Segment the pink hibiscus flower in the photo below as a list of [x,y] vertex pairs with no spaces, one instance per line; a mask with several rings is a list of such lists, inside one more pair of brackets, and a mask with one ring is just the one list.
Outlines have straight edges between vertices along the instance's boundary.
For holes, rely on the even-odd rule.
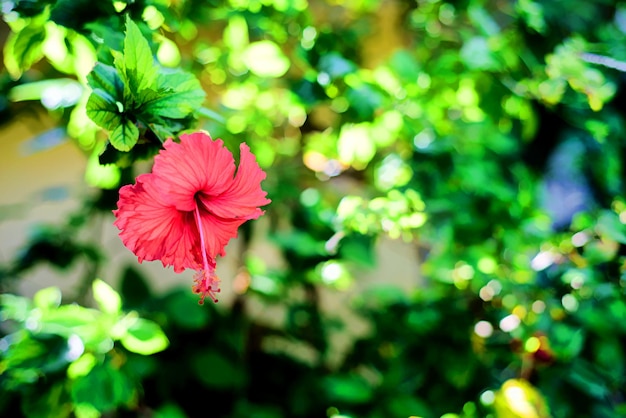
[[117,219],[114,224],[120,229],[120,236],[124,244],[142,261],[160,260],[165,267],[173,266],[175,272],[179,273],[186,269],[196,270],[194,292],[201,295],[200,305],[207,295],[217,302],[216,294],[219,290],[219,278],[215,275],[216,257],[225,255],[225,247],[230,239],[237,236],[238,229],[246,220],[257,219],[265,212],[258,207],[271,203],[259,184],[266,177],[246,144],[240,144],[240,162],[236,174],[233,156],[225,147],[221,139],[213,140],[206,132],[180,135],[180,144],[168,139],[164,144],[164,148],[155,159],[152,173],[137,176],[136,184],[122,187],[117,205],[118,209],[113,212]]

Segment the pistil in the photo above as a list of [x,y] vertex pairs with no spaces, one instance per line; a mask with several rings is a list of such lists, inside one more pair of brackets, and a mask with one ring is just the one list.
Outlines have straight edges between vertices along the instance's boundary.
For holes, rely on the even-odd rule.
[[193,288],[194,293],[199,293],[201,298],[198,304],[203,304],[204,300],[207,295],[216,303],[218,300],[215,294],[220,292],[219,284],[220,280],[215,274],[215,267],[216,265],[215,260],[207,258],[203,228],[198,204],[196,204],[195,211],[195,219],[200,238],[200,242],[201,246],[200,250],[202,255],[203,265],[203,269],[199,270],[194,277],[195,284]]

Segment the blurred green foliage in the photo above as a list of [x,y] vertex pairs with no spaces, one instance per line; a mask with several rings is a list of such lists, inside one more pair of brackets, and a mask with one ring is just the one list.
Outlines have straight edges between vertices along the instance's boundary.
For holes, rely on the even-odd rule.
[[[613,417],[626,415],[625,353],[626,339],[626,223],[624,119],[626,52],[626,3],[607,1],[276,0],[182,1],[167,0],[109,1],[19,0],[3,2],[4,20],[11,30],[4,47],[5,73],[0,81],[0,108],[4,121],[20,109],[18,102],[38,100],[90,158],[85,179],[98,190],[66,225],[45,226],[13,261],[2,268],[0,364],[0,411],[3,416],[96,416],[365,417]],[[241,270],[235,279],[239,293],[231,307],[199,307],[188,289],[157,294],[137,267],[125,269],[118,294],[95,277],[106,272],[106,255],[79,233],[95,220],[110,222],[118,188],[139,174],[136,161],[150,161],[166,137],[201,127],[233,147],[247,141],[268,176],[264,184],[272,201],[266,212],[266,231],[256,223],[242,228]],[[408,292],[388,284],[388,275],[372,286],[361,283],[359,273],[380,264],[375,249],[384,236],[406,241],[422,264]],[[64,270],[84,262],[87,274],[74,296],[43,288],[32,300],[11,294],[14,282],[44,261]],[[348,319],[324,306],[328,293],[346,294]],[[247,249],[260,240],[274,249],[281,263],[266,262]],[[255,315],[255,309],[276,313],[270,323]],[[339,351],[336,338],[348,339],[347,350]],[[365,332],[352,332],[363,323]]]

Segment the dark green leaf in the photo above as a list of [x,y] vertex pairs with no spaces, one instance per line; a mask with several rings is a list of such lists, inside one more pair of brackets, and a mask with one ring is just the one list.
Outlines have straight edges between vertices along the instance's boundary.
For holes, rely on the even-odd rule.
[[78,404],[86,403],[91,405],[99,411],[105,412],[113,409],[118,406],[125,404],[131,400],[135,391],[132,384],[132,380],[118,369],[106,363],[97,365],[86,375],[78,378],[71,387],[71,395],[74,402]]
[[120,292],[123,299],[125,308],[134,308],[141,305],[144,302],[150,298],[151,294],[149,287],[144,276],[139,273],[134,267],[127,267],[123,273],[120,286]]
[[198,305],[198,300],[196,295],[186,290],[182,291],[177,291],[167,296],[164,302],[164,308],[169,319],[176,325],[185,329],[199,329],[206,326],[210,321],[209,310],[202,306]]
[[[101,63],[97,63],[91,73],[87,77],[88,85],[94,90],[100,90],[107,93],[114,101],[121,101],[123,98],[124,85],[122,80],[114,67],[109,66]],[[100,95],[106,98],[101,92]]]
[[197,378],[203,383],[209,387],[227,389],[239,388],[243,386],[245,382],[246,376],[240,366],[236,363],[228,359],[220,353],[214,350],[209,350],[200,353],[192,359],[193,365]]

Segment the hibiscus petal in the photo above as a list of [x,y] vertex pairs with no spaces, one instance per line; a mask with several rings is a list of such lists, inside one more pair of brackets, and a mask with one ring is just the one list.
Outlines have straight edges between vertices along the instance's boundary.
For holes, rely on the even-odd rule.
[[232,238],[236,238],[238,234],[238,229],[247,219],[226,219],[217,217],[210,213],[204,210],[200,210],[200,214],[205,244],[205,249],[209,257],[215,259],[218,255],[225,256],[225,247]]
[[186,268],[199,269],[201,265],[198,261],[200,259],[198,234],[192,214],[178,211],[172,204],[168,203],[155,187],[155,177],[151,174],[145,174],[138,177],[135,185],[128,185],[121,188],[118,203],[118,209],[113,212],[117,219],[114,224],[120,229],[120,237],[125,246],[131,250],[138,258],[139,262],[146,261],[160,260],[164,266],[173,266],[176,273],[180,273]]
[[262,190],[260,183],[266,176],[265,172],[260,168],[249,148],[246,144],[240,144],[240,163],[236,175],[229,188],[219,195],[212,194],[207,191],[203,191],[198,197],[203,204],[204,208],[218,217],[227,219],[229,218],[256,219],[265,212],[258,208],[268,204],[272,201],[266,198],[267,193]]
[[221,139],[213,141],[209,135],[203,132],[180,135],[180,144],[168,139],[164,144],[165,149],[155,158],[153,173],[157,179],[158,185],[168,199],[179,211],[193,211],[196,205],[195,196],[200,191],[214,195],[220,194],[232,184],[235,167],[232,155],[224,145]]

